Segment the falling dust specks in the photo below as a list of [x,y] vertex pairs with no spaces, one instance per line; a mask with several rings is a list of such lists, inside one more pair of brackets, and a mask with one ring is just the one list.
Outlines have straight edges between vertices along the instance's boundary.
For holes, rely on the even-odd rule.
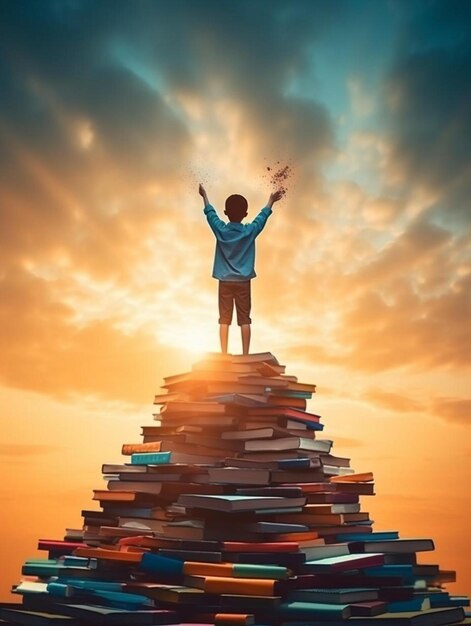
[[261,178],[267,179],[273,190],[281,190],[283,197],[288,190],[287,181],[293,176],[294,172],[291,164],[281,165],[281,161],[277,161],[273,166],[269,165],[265,166],[265,171]]

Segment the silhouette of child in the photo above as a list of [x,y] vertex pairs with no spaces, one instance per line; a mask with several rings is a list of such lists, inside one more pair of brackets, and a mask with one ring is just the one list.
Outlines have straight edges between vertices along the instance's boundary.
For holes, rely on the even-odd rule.
[[251,331],[250,325],[251,297],[251,279],[257,276],[254,269],[255,257],[255,239],[263,229],[272,211],[272,205],[282,197],[283,192],[279,190],[271,194],[268,202],[251,223],[241,224],[242,219],[247,216],[248,202],[243,196],[236,194],[229,196],[225,202],[225,213],[229,219],[227,223],[219,218],[214,208],[209,202],[207,194],[202,184],[199,184],[199,194],[203,197],[205,215],[216,238],[216,245],[212,277],[219,279],[218,298],[221,352],[227,354],[229,327],[232,321],[234,302],[237,314],[237,323],[241,328],[243,355],[249,354]]

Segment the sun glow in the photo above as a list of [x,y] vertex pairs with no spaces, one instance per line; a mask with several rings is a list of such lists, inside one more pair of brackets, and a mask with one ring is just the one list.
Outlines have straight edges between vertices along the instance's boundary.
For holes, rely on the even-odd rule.
[[215,330],[201,325],[197,327],[183,327],[179,329],[169,328],[169,332],[159,333],[159,340],[163,343],[188,353],[195,357],[202,357],[205,353],[218,349],[215,343],[216,337]]

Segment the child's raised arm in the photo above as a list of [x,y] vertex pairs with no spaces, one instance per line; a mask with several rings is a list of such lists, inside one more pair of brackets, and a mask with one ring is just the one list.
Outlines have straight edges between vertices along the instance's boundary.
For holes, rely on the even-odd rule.
[[273,204],[277,201],[281,199],[283,195],[283,191],[281,190],[277,190],[277,191],[270,194],[269,200],[266,206],[270,208],[272,208]]
[[211,228],[216,236],[217,236],[219,232],[225,228],[226,224],[218,217],[216,212],[214,208],[210,203],[208,199],[207,194],[202,184],[199,184],[199,194],[203,197],[205,205],[204,210],[208,223]]
[[199,189],[199,193],[203,198],[206,207],[209,203],[210,205],[207,194],[202,184],[200,182]]

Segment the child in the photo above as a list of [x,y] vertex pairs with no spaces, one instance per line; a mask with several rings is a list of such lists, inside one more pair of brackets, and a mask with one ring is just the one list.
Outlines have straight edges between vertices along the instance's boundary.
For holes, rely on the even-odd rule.
[[272,212],[272,205],[282,197],[283,192],[279,190],[271,194],[268,203],[251,223],[245,224],[240,223],[247,214],[248,202],[243,196],[236,194],[230,196],[226,199],[224,212],[229,218],[228,224],[219,219],[213,206],[209,203],[207,195],[201,183],[198,192],[203,198],[205,204],[204,209],[208,222],[216,237],[216,245],[214,263],[212,276],[219,280],[218,298],[219,310],[220,340],[222,353],[227,354],[229,326],[232,320],[233,306],[235,301],[237,316],[237,322],[241,329],[243,355],[249,354],[249,350],[251,334],[250,326],[251,322],[250,314],[251,308],[251,279],[257,276],[254,269],[255,255],[255,238],[260,234]]

